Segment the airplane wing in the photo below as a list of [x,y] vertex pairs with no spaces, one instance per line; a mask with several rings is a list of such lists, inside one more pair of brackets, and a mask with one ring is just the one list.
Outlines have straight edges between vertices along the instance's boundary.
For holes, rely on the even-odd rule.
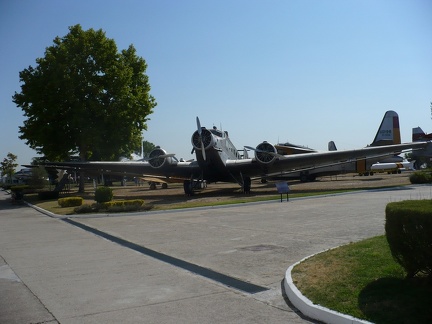
[[227,159],[223,165],[213,165],[209,171],[197,161],[187,162],[182,162],[166,157],[156,163],[141,161],[111,162],[106,161],[90,162],[49,162],[42,164],[46,167],[86,172],[88,174],[103,174],[130,175],[142,177],[147,176],[156,176],[168,179],[184,180],[197,179],[201,178],[210,182],[222,181],[229,182],[238,182],[238,175],[251,177],[255,176],[268,175],[284,172],[296,171],[323,166],[352,162],[359,159],[388,156],[409,149],[424,149],[429,142],[416,142],[403,144],[374,147],[368,147],[355,150],[335,151],[308,153],[289,155],[279,155],[274,152],[256,152],[255,157],[246,159]]
[[402,151],[411,149],[418,150],[424,149],[430,143],[426,142],[419,142],[417,143],[411,143],[373,147],[369,147],[353,150],[320,152],[279,156],[275,154],[268,158],[268,160],[260,160],[260,156],[256,154],[255,159],[249,162],[245,160],[233,160],[227,161],[227,167],[233,170],[238,169],[243,169],[245,174],[248,170],[251,176],[256,168],[254,164],[267,164],[266,168],[260,167],[269,174],[274,172],[289,171],[297,171],[300,169],[308,169],[318,167],[350,162],[367,158],[383,157],[398,154]]
[[265,141],[259,144],[254,148],[245,146],[245,150],[253,150],[256,156],[249,158],[246,153],[242,156],[232,143],[227,132],[223,132],[214,127],[210,129],[202,127],[197,116],[197,130],[193,133],[191,142],[196,154],[196,160],[190,161],[179,161],[175,157],[159,147],[157,147],[150,153],[147,161],[136,161],[114,162],[103,161],[95,162],[55,162],[41,164],[47,167],[80,171],[86,174],[98,175],[102,174],[131,175],[136,177],[155,176],[168,180],[184,180],[185,193],[192,194],[191,184],[205,180],[207,183],[220,182],[232,182],[239,183],[247,193],[250,189],[250,181],[252,177],[258,177],[291,172],[324,166],[350,162],[367,158],[383,157],[398,154],[404,150],[411,149],[417,150],[425,149],[429,142],[417,142],[402,144],[378,146],[370,146],[365,148],[354,150],[319,152],[313,152],[285,155],[278,154],[276,147]]

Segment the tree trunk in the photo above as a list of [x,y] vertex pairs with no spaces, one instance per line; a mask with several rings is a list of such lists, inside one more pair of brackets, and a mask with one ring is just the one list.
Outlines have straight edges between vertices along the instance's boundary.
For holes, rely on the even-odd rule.
[[84,193],[85,191],[85,176],[83,172],[84,171],[80,171],[79,186],[78,192],[80,193]]
[[[79,187],[78,193],[84,193],[85,191],[85,173],[81,170],[80,169]],[[84,162],[87,160],[86,153],[85,154],[87,146],[84,144],[82,144],[79,149],[80,160],[83,162]]]

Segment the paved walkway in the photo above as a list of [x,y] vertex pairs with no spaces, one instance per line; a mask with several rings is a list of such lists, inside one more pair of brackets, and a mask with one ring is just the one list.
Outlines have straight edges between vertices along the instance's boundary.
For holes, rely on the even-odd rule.
[[395,190],[374,191],[296,200],[285,202],[276,201],[215,208],[204,208],[166,212],[151,212],[136,214],[62,219],[45,215],[25,205],[12,205],[5,192],[0,191],[0,305],[0,323],[261,323],[310,323],[289,306],[282,293],[282,281],[289,266],[305,257],[323,250],[369,237],[384,234],[384,209],[387,202],[432,197],[431,187],[417,186]]

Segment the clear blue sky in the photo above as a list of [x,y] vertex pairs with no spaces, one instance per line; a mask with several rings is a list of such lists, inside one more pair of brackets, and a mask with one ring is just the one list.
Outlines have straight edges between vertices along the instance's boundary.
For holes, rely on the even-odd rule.
[[216,126],[228,130],[232,141],[240,150],[244,145],[255,146],[263,140],[274,143],[288,141],[325,151],[329,140],[334,140],[339,149],[351,149],[363,147],[371,142],[386,110],[394,110],[399,113],[403,142],[411,141],[411,128],[419,126],[427,132],[432,132],[430,105],[432,98],[432,1],[428,0],[259,0],[219,0],[215,1],[135,0],[111,1],[104,0],[66,1],[57,0],[29,1],[0,0],[0,160],[10,152],[16,154],[20,164],[29,163],[36,154],[19,139],[18,127],[23,124],[22,111],[14,105],[11,98],[15,91],[20,91],[19,72],[31,65],[36,66],[35,59],[44,56],[45,48],[53,44],[53,38],[67,34],[69,25],[81,24],[84,29],[101,29],[116,42],[119,50],[133,44],[148,64],[147,72],[157,105],[144,133],[144,139],[162,147],[179,158],[192,158],[190,138],[196,127],[195,119],[198,115],[203,126]]

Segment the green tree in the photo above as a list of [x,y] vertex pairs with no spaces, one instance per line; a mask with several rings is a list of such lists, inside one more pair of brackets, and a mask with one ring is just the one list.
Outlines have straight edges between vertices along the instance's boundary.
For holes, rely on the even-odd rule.
[[2,176],[6,175],[7,176],[9,181],[11,181],[11,179],[14,173],[15,173],[15,168],[19,165],[16,163],[17,157],[17,156],[9,152],[6,158],[5,157],[1,163],[0,161],[0,170],[2,174]]
[[150,153],[156,146],[152,143],[147,141],[143,141],[143,158],[148,158],[148,157]]
[[129,156],[141,146],[142,131],[146,129],[147,116],[152,113],[156,103],[154,97],[150,95],[149,77],[145,74],[147,65],[144,59],[138,56],[133,45],[118,53],[115,41],[108,38],[102,30],[83,30],[79,24],[69,28],[69,33],[62,38],[56,37],[53,45],[47,48],[44,57],[36,59],[37,67],[30,66],[20,72],[21,92],[13,94],[13,102],[24,111],[26,119],[20,129],[20,139],[26,140],[26,144],[51,160],[64,160],[73,154],[79,154],[81,160],[116,160],[122,156]]

